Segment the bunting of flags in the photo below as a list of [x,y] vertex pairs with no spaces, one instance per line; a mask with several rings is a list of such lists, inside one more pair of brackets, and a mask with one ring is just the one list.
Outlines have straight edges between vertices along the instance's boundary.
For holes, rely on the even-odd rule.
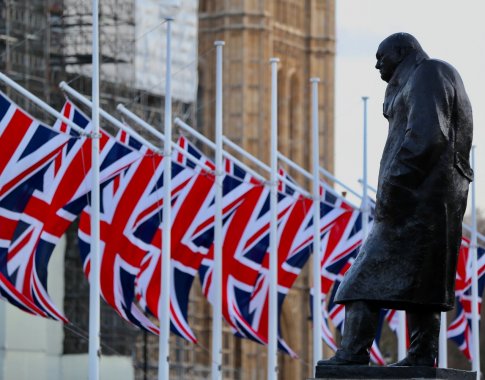
[[[155,321],[160,317],[162,225],[164,160],[171,159],[171,204],[172,210],[170,315],[172,332],[196,344],[197,339],[188,323],[188,299],[194,278],[198,273],[205,297],[212,303],[214,298],[213,275],[215,205],[214,196],[214,164],[182,135],[177,144],[188,154],[175,153],[170,157],[162,157],[123,132],[114,138],[102,130],[100,142],[100,178],[101,294],[105,301],[126,321],[155,334],[159,331]],[[85,275],[90,277],[90,246],[91,138],[80,135],[59,119],[52,127],[42,125],[0,92],[0,272],[0,296],[22,310],[32,314],[65,322],[69,321],[50,298],[47,287],[48,263],[58,241],[73,222],[78,219],[79,249]],[[235,335],[264,344],[268,343],[268,321],[270,201],[269,187],[227,158],[224,162],[223,189],[223,289],[223,316]],[[334,192],[327,184],[321,182],[319,202],[321,250],[318,254],[322,283],[322,338],[330,348],[336,349],[333,329],[344,330],[344,307],[333,302],[334,295],[344,274],[352,264],[362,243],[362,214]],[[285,299],[313,250],[313,200],[301,193],[293,180],[281,170],[284,181],[278,183],[278,316]],[[457,315],[447,331],[449,336],[471,360],[471,268],[468,241],[463,239],[459,260],[456,284]],[[64,116],[88,133],[91,129],[90,119],[68,100],[61,111]],[[479,295],[485,286],[485,249],[478,247]],[[379,332],[370,352],[375,364],[384,365],[385,361],[379,349]],[[395,327],[395,311],[384,311],[380,322]],[[279,348],[290,355],[296,357],[279,330]]]

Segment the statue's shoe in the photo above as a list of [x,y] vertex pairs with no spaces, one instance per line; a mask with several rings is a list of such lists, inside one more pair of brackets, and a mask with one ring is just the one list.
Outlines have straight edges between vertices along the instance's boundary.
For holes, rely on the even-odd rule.
[[424,359],[411,359],[408,357],[405,358],[395,363],[389,364],[388,367],[414,367],[419,366],[430,367],[434,367],[434,360]]
[[316,366],[369,366],[369,355],[353,355],[337,349],[336,355],[328,359],[318,361]]

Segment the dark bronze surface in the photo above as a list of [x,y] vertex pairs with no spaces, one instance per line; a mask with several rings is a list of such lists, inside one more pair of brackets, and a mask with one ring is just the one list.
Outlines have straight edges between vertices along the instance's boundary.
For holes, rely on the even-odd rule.
[[[376,300],[385,308],[443,311],[452,309],[454,302],[454,286],[457,258],[462,232],[461,225],[466,206],[469,183],[473,176],[469,161],[472,138],[472,114],[471,107],[460,76],[452,66],[442,61],[430,59],[418,44],[415,49],[398,47],[406,44],[409,35],[399,33],[389,37],[380,44],[377,55],[378,60],[376,67],[394,68],[386,90],[383,111],[389,122],[389,130],[380,165],[378,189],[376,199],[376,214],[373,227],[355,262],[346,274],[336,296],[336,302],[343,303],[356,300]],[[399,63],[386,65],[379,62],[395,60]]]
[[414,37],[406,33],[396,33],[385,39],[378,47],[376,69],[380,70],[381,78],[388,83],[382,112],[389,122],[389,130],[380,165],[374,224],[353,265],[345,275],[336,295],[335,302],[346,304],[346,324],[341,348],[333,359],[320,363],[324,366],[364,361],[361,356],[368,355],[369,330],[374,330],[374,308],[404,309],[414,316],[408,321],[412,337],[407,362],[414,364],[432,366],[436,357],[439,328],[439,312],[452,309],[454,304],[454,288],[456,267],[462,232],[461,226],[466,206],[469,183],[474,179],[469,160],[472,138],[472,110],[462,81],[457,71],[448,63],[428,57]]

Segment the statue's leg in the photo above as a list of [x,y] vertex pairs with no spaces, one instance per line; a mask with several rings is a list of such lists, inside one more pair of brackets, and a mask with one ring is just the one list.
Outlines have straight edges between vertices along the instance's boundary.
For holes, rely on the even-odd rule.
[[362,301],[355,301],[346,304],[344,330],[341,343],[341,348],[337,350],[335,356],[327,360],[320,360],[317,365],[368,365],[369,361],[369,350],[375,337],[379,316],[380,309],[370,303]]
[[440,325],[440,312],[407,312],[407,319],[410,338],[410,347],[406,358],[390,366],[434,366],[438,353]]

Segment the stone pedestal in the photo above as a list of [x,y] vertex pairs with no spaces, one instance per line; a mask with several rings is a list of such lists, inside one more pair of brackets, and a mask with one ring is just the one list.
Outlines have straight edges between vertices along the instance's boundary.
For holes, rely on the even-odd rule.
[[361,366],[316,366],[315,380],[346,379],[397,379],[427,379],[476,380],[476,372],[465,371],[461,370],[437,368],[423,367],[383,367]]

